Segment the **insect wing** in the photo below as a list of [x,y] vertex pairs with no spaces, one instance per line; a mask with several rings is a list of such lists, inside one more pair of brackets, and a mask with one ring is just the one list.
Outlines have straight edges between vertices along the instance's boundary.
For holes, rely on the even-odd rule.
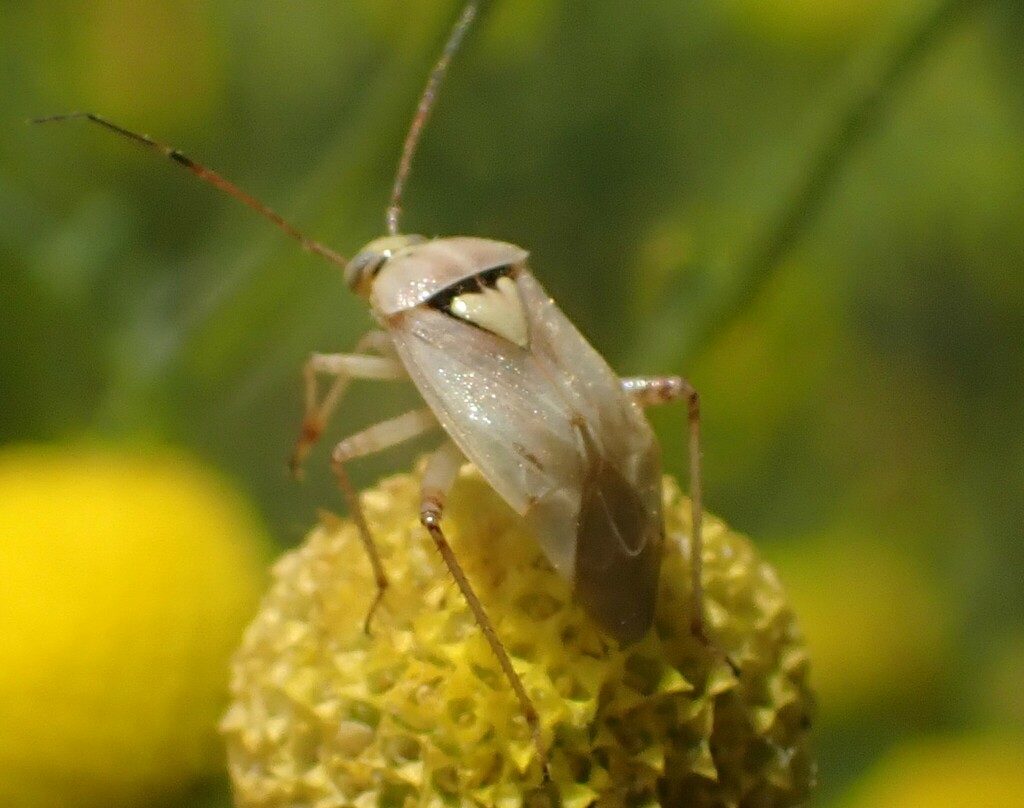
[[663,528],[660,493],[660,461],[656,440],[639,408],[625,395],[617,377],[521,264],[514,278],[526,314],[529,342],[525,348],[488,330],[458,320],[440,309],[423,304],[392,315],[387,322],[397,351],[423,397],[457,445],[494,488],[530,524],[550,561],[574,584],[580,601],[602,626],[621,641],[634,640],[649,628],[655,599]]
[[[580,500],[576,524],[575,586],[578,597],[592,617],[623,643],[639,639],[648,629],[653,619],[664,529],[661,499],[661,470],[659,445],[640,408],[623,391],[619,378],[566,317],[529,273],[522,273],[518,283],[535,332],[530,351],[543,372],[571,404],[583,470]],[[542,500],[528,517],[543,540],[545,533]]]
[[[567,514],[576,515],[582,475],[575,435],[568,426],[571,415],[561,394],[538,372],[527,351],[484,330],[455,320],[441,311],[421,306],[401,313],[401,326],[391,330],[394,345],[417,387],[449,435],[494,488],[519,514],[526,514],[537,500],[562,493]],[[574,562],[575,529],[564,536],[564,548],[544,547],[558,569],[571,578]]]

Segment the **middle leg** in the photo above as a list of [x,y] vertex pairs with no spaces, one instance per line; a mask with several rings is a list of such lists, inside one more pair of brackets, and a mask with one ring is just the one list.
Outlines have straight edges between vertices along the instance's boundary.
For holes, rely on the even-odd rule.
[[437,426],[437,420],[427,408],[408,412],[397,417],[373,425],[339,442],[332,452],[332,469],[356,525],[370,561],[377,587],[377,592],[364,620],[364,630],[369,633],[372,618],[384,595],[389,583],[376,545],[374,541],[359,500],[345,466],[349,460],[375,453],[413,438]]
[[447,497],[455,481],[459,469],[465,462],[465,458],[456,446],[449,440],[430,456],[423,476],[420,515],[420,521],[427,530],[461,592],[519,702],[521,710],[531,732],[545,780],[548,778],[546,753],[543,746],[538,713],[495,630],[492,623],[447,540],[441,527],[441,519]]

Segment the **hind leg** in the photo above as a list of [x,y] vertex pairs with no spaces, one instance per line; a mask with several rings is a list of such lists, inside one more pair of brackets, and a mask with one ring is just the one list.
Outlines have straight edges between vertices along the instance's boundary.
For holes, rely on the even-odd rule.
[[685,399],[687,404],[689,476],[691,507],[691,578],[692,604],[691,629],[696,636],[708,645],[704,615],[702,571],[703,562],[701,445],[700,438],[700,400],[696,389],[686,380],[678,376],[657,376],[653,377],[634,377],[621,379],[623,389],[639,406],[648,407]]

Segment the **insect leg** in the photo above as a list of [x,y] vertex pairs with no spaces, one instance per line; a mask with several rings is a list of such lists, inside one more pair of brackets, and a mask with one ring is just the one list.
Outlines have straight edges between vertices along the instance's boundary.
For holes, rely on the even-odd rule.
[[364,621],[364,630],[369,633],[371,620],[388,587],[388,580],[377,548],[367,523],[357,494],[345,467],[347,461],[383,450],[412,438],[438,425],[437,421],[427,408],[408,412],[395,418],[378,423],[339,442],[332,452],[332,468],[365,547],[373,570],[377,587],[377,592]]
[[[384,332],[375,330],[368,333],[359,340],[353,354],[312,354],[304,367],[305,409],[299,438],[288,464],[293,474],[301,477],[301,466],[305,457],[321,435],[330,416],[339,403],[350,381],[355,378],[377,380],[398,380],[406,378],[405,370],[397,360],[389,356],[368,356],[362,353],[371,349],[383,354],[390,354],[392,347],[391,341]],[[323,399],[318,402],[318,374],[334,376],[334,380]]]
[[702,530],[702,485],[700,431],[700,404],[698,392],[687,380],[677,376],[657,376],[653,377],[634,377],[621,379],[623,389],[640,406],[647,407],[670,402],[685,398],[688,405],[688,445],[691,509],[691,588],[693,601],[692,605],[691,630],[705,645],[709,644],[704,621],[702,572],[703,561],[702,556],[703,545]]
[[538,713],[482,605],[451,548],[441,528],[441,519],[447,497],[454,483],[458,471],[465,459],[457,447],[450,441],[446,442],[430,456],[423,476],[420,521],[430,534],[441,556],[457,584],[515,694],[533,737],[542,769],[547,778],[546,753],[542,744]]

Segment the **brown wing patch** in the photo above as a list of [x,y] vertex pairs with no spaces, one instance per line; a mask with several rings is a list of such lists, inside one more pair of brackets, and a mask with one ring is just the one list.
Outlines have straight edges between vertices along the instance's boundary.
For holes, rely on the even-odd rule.
[[653,621],[660,567],[663,527],[659,512],[652,513],[640,492],[614,467],[595,454],[591,454],[592,461],[585,481],[578,524],[574,584],[580,602],[596,622],[621,643],[626,644],[639,640],[647,631]]

